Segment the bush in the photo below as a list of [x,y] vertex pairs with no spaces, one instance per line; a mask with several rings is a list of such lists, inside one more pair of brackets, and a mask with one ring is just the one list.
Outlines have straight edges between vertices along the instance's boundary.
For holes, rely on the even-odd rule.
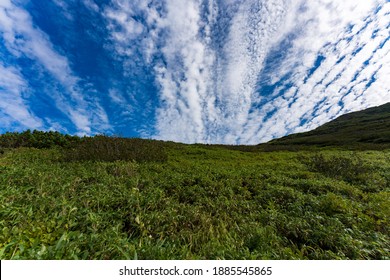
[[33,132],[28,130],[20,133],[16,132],[8,132],[0,136],[0,154],[4,154],[4,149],[25,147],[41,149],[48,149],[56,147],[64,148],[63,153],[65,161],[105,161],[110,162],[118,160],[134,160],[138,162],[147,162],[151,161],[158,162],[164,162],[168,159],[164,149],[162,143],[157,141],[140,139],[129,139],[117,137],[110,137],[102,135],[98,135],[93,137],[81,137],[66,135],[52,131],[46,132],[34,130]]
[[25,131],[20,133],[16,132],[8,132],[0,136],[0,148],[12,148],[29,147],[41,149],[50,148],[57,146],[62,147],[69,147],[80,141],[80,138],[76,136],[65,135],[58,132],[51,131],[47,132],[40,131],[34,130],[32,133],[29,129]]
[[151,140],[135,139],[130,139],[115,137],[111,137],[100,135],[99,136],[82,138],[80,142],[74,147],[64,151],[64,161],[100,161],[111,162],[119,160],[143,162],[163,162],[167,161],[167,155],[161,142]]
[[339,179],[343,180],[350,183],[361,183],[366,181],[368,175],[373,171],[371,166],[367,165],[362,158],[355,155],[350,157],[336,156],[332,156],[327,158],[322,154],[314,154],[313,156],[300,158],[301,162],[308,166],[309,170],[314,172],[318,172],[328,177]]

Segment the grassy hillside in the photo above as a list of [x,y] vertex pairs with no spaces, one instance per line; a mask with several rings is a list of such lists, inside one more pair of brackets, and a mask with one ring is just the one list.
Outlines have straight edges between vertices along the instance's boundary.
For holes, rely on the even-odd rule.
[[79,138],[52,132],[30,131],[0,135],[0,259],[7,259],[390,259],[390,103],[382,106],[343,116],[311,132],[293,135],[258,146],[225,146],[191,145],[148,140],[100,136]]
[[[352,151],[333,150],[289,152],[242,152],[214,146],[192,145],[114,138],[99,137],[75,142],[71,145],[55,145],[42,149],[31,147],[3,148],[0,157],[0,259],[390,259],[390,191],[390,151]],[[116,160],[123,150],[132,150]]]
[[357,112],[350,113],[342,116],[310,132],[295,134],[271,141],[270,145],[301,145],[306,146],[310,145],[325,146],[341,146],[353,148],[361,148],[365,149],[370,148],[376,149],[381,148],[390,148],[390,103],[387,104]]

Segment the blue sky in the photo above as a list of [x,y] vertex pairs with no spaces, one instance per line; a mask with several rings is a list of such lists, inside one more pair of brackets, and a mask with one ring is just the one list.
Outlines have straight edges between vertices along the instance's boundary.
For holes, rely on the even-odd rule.
[[99,133],[168,140],[191,143],[255,144],[292,133],[310,130],[342,114],[390,102],[390,2],[382,0],[293,0],[51,0],[0,0],[0,133],[30,129],[51,130],[80,135],[93,135]]

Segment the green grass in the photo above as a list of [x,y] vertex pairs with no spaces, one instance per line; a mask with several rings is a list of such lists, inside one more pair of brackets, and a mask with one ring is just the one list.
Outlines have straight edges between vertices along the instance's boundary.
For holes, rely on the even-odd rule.
[[275,149],[279,146],[284,147],[291,148],[295,146],[296,149],[305,149],[309,146],[317,145],[318,146],[342,146],[349,149],[376,149],[390,149],[390,102],[383,105],[356,112],[346,114],[313,130],[308,132],[289,135],[285,137],[271,141],[269,144],[261,145],[263,149]]
[[78,158],[68,162],[64,160],[70,151],[65,148],[38,149],[32,148],[4,149],[0,157],[0,259],[390,259],[390,151],[348,151],[327,149],[308,151],[245,152],[214,146],[159,143],[159,150],[163,148],[163,161],[159,157],[144,161],[133,158],[115,161],[103,158]]

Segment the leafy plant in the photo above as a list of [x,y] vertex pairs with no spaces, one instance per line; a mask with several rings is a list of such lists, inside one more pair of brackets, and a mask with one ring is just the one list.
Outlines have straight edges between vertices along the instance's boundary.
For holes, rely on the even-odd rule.
[[359,156],[356,153],[351,156],[335,156],[325,157],[322,153],[317,153],[309,157],[300,157],[301,162],[307,165],[310,171],[322,173],[326,176],[338,179],[341,179],[351,183],[365,182],[365,181],[373,171],[372,167],[370,166]]
[[105,161],[110,162],[120,160],[125,160],[141,162],[153,161],[156,162],[165,162],[167,159],[167,154],[164,152],[164,148],[161,142],[149,140],[137,139],[129,139],[99,135],[94,137],[84,137],[78,144],[64,152],[64,161]]

